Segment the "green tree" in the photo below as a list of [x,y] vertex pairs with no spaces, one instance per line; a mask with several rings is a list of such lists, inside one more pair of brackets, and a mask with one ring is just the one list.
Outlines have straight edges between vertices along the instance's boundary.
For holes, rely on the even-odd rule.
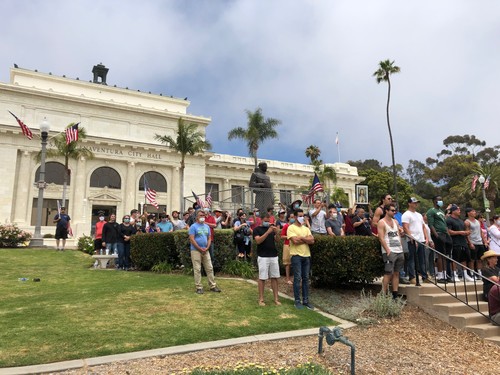
[[388,86],[387,100],[386,109],[386,117],[389,134],[391,149],[392,164],[393,174],[393,185],[396,203],[399,203],[398,197],[396,165],[395,160],[394,151],[394,147],[392,133],[390,123],[389,108],[390,104],[391,86],[390,76],[395,73],[399,73],[400,69],[398,66],[394,65],[395,61],[391,61],[387,59],[379,62],[379,66],[378,70],[374,72],[373,76],[375,77],[378,84],[382,82],[387,82]]
[[181,174],[180,189],[180,210],[184,212],[184,201],[183,197],[184,191],[184,183],[185,159],[188,154],[193,155],[197,153],[202,153],[207,150],[211,150],[211,143],[204,138],[204,134],[197,130],[199,125],[192,123],[187,123],[181,118],[179,118],[177,136],[175,139],[170,136],[155,134],[154,139],[166,145],[167,147],[171,148],[181,154],[180,170]]
[[347,193],[345,192],[343,188],[338,187],[334,187],[330,195],[330,201],[336,203],[334,202],[339,202],[341,203],[343,207],[349,207],[349,201]]
[[[323,163],[323,160],[319,158],[321,154],[321,151],[318,146],[310,145],[305,151],[305,155],[310,158],[310,163],[313,167],[314,171],[318,176],[321,182],[325,184],[325,188],[331,188],[330,183],[333,184],[337,181],[336,173],[333,167],[330,166]],[[312,184],[312,177],[311,182]]]
[[257,154],[259,147],[262,143],[264,141],[268,139],[274,139],[278,138],[278,134],[276,128],[281,122],[280,120],[272,118],[264,118],[261,108],[257,108],[254,112],[247,110],[245,111],[247,115],[247,120],[248,120],[246,129],[242,127],[236,127],[228,132],[228,140],[230,140],[238,138],[246,141],[249,153],[250,156],[254,158],[255,169],[257,168],[258,162]]
[[312,145],[308,146],[305,151],[306,158],[307,156],[310,160],[310,162],[313,166],[314,164],[314,163],[318,162],[321,152],[318,146]]
[[[69,159],[77,160],[82,157],[86,159],[91,159],[95,156],[90,150],[85,147],[80,145],[80,142],[87,137],[86,131],[84,127],[79,127],[78,132],[78,141],[73,141],[69,144],[66,143],[66,133],[63,132],[54,137],[50,142],[46,157],[49,158],[64,158],[64,164],[65,172],[63,178],[63,185],[62,206],[66,206],[67,188],[68,179],[70,174],[69,163]],[[73,127],[76,123],[70,123],[66,128]],[[41,159],[41,152],[36,157],[37,161]]]
[[[386,194],[391,188],[393,182],[392,173],[388,171],[378,171],[371,169],[360,171],[359,175],[365,177],[364,184],[368,185],[369,189],[369,200],[372,207],[374,207],[378,204],[380,197]],[[413,196],[413,190],[409,183],[404,179],[398,176],[397,179],[398,190],[401,194],[402,202],[406,202],[409,197]],[[400,205],[400,209],[405,208]]]

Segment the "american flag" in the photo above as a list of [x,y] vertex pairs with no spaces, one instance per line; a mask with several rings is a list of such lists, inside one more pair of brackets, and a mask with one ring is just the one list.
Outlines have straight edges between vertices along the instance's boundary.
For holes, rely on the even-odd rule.
[[302,194],[302,200],[305,205],[311,205],[313,202],[314,193],[313,195],[309,194]]
[[146,200],[157,209],[159,208],[159,206],[156,200],[157,193],[155,190],[151,189],[147,186],[147,182],[145,178],[144,179],[144,191]]
[[318,175],[315,173],[313,180],[311,189],[309,193],[309,195],[313,195],[317,192],[323,191],[323,188],[320,182]]
[[490,176],[488,176],[484,183],[484,189],[488,189],[490,182]]
[[12,113],[13,112],[8,111],[16,120],[20,126],[22,130],[23,135],[24,135],[29,139],[31,140],[33,137],[33,135],[31,131],[28,126],[23,123],[17,116]]
[[192,191],[193,197],[195,198],[196,202],[200,208],[204,208],[207,207],[206,203],[198,196]]
[[66,143],[68,146],[71,142],[75,141],[78,141],[78,127],[79,123],[76,124],[68,127],[65,132],[66,136]]
[[475,175],[473,178],[472,182],[471,191],[473,192],[475,191],[477,182],[479,177],[477,176],[479,175]]
[[208,207],[212,207],[212,204],[213,200],[211,194],[211,189],[210,191],[206,196],[206,206]]

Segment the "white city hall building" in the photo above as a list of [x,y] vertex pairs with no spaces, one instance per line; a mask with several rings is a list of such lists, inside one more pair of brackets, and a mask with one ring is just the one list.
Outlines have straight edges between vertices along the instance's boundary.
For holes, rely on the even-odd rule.
[[[254,169],[253,158],[207,152],[186,158],[184,191],[180,192],[180,154],[154,140],[154,134],[171,135],[175,140],[179,117],[196,125],[203,134],[210,123],[210,118],[188,114],[189,101],[140,91],[110,86],[106,83],[107,68],[100,64],[93,68],[94,78],[90,81],[66,78],[15,67],[10,70],[10,83],[0,83],[0,154],[2,162],[0,192],[0,223],[15,223],[22,228],[32,230],[36,224],[39,171],[40,163],[36,158],[41,149],[39,126],[45,118],[50,123],[49,140],[65,130],[67,124],[79,122],[88,135],[79,143],[94,153],[94,158],[69,159],[70,174],[66,197],[66,205],[75,237],[90,233],[99,210],[116,213],[118,221],[133,208],[142,209],[146,203],[144,195],[144,175],[149,187],[156,190],[160,211],[179,209],[180,196],[186,197],[186,206],[193,202],[191,190],[202,196],[211,191],[215,206],[230,210],[243,205],[250,209],[253,195],[247,188],[250,176]],[[310,165],[271,160],[262,160],[267,162],[277,208],[279,201],[287,204],[301,196],[295,191],[309,187],[313,171]],[[57,212],[57,201],[61,201],[63,193],[64,157],[47,158],[42,218],[42,234],[54,233],[53,217]],[[337,186],[344,189],[352,206],[354,200],[355,185],[364,179],[357,174],[357,168],[341,163],[331,164],[337,174]],[[13,113],[31,128],[34,137],[30,140],[24,136],[20,127],[9,111]],[[152,206],[147,206],[148,211],[155,211]]]

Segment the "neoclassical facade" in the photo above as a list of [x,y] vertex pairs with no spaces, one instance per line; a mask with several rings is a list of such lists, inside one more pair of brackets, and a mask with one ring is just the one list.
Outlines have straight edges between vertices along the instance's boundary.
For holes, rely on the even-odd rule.
[[[106,75],[99,74],[99,65],[94,68],[94,80],[90,82],[47,74],[19,68],[11,68],[10,83],[0,83],[0,155],[2,160],[0,192],[0,219],[2,223],[13,222],[24,228],[33,229],[36,219],[38,189],[34,184],[38,180],[40,163],[36,157],[40,150],[39,126],[45,118],[50,124],[49,140],[62,132],[70,122],[79,122],[88,135],[80,144],[93,152],[94,158],[69,159],[70,176],[67,188],[66,202],[75,236],[90,233],[98,211],[115,212],[119,219],[133,208],[141,209],[146,202],[144,196],[144,178],[148,186],[156,190],[160,210],[179,209],[179,197],[186,197],[186,205],[193,201],[191,190],[202,196],[211,190],[215,205],[228,209],[241,204],[250,206],[253,196],[246,188],[254,166],[251,158],[207,152],[186,158],[184,191],[180,192],[180,155],[154,140],[154,134],[175,136],[179,117],[196,124],[202,133],[210,123],[210,118],[188,114],[189,101],[181,99],[110,86],[106,84]],[[265,160],[268,164],[268,170],[275,192],[276,202],[297,198],[297,190],[308,186],[313,173],[312,166],[282,161]],[[63,194],[64,158],[47,158],[42,223],[42,233],[53,233],[52,220]],[[357,175],[356,168],[339,162],[331,165],[337,171],[337,186],[342,187],[348,195],[350,203],[354,202],[355,185],[364,179]],[[31,128],[35,137],[30,141],[23,135],[18,124],[8,111],[12,112]]]

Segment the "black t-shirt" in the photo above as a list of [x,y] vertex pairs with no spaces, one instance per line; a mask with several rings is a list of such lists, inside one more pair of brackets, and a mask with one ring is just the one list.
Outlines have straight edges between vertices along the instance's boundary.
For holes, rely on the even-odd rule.
[[[488,279],[492,276],[500,276],[500,268],[496,267],[490,268],[492,267],[484,267],[481,272],[482,272],[482,276],[487,279]],[[483,279],[484,284],[483,285],[483,290],[485,297],[486,299],[487,297],[489,292],[493,285],[492,281]]]
[[[370,225],[366,222],[356,227],[354,227],[356,236],[357,235],[367,236],[371,236],[372,235],[371,228],[366,224]],[[359,222],[363,220],[363,219],[356,215],[355,215],[352,220],[352,222],[353,224]]]
[[[257,245],[257,255],[260,257],[277,257],[278,255],[275,243],[275,234],[276,233],[272,232],[265,238],[263,242]],[[264,235],[269,227],[259,226],[253,230],[253,237],[260,236]]]
[[[465,229],[465,223],[460,219],[454,218],[450,216],[446,220],[447,228],[453,231],[464,231]],[[468,246],[466,236],[462,235],[451,235],[452,240],[453,242],[453,246],[461,246],[466,247]]]

